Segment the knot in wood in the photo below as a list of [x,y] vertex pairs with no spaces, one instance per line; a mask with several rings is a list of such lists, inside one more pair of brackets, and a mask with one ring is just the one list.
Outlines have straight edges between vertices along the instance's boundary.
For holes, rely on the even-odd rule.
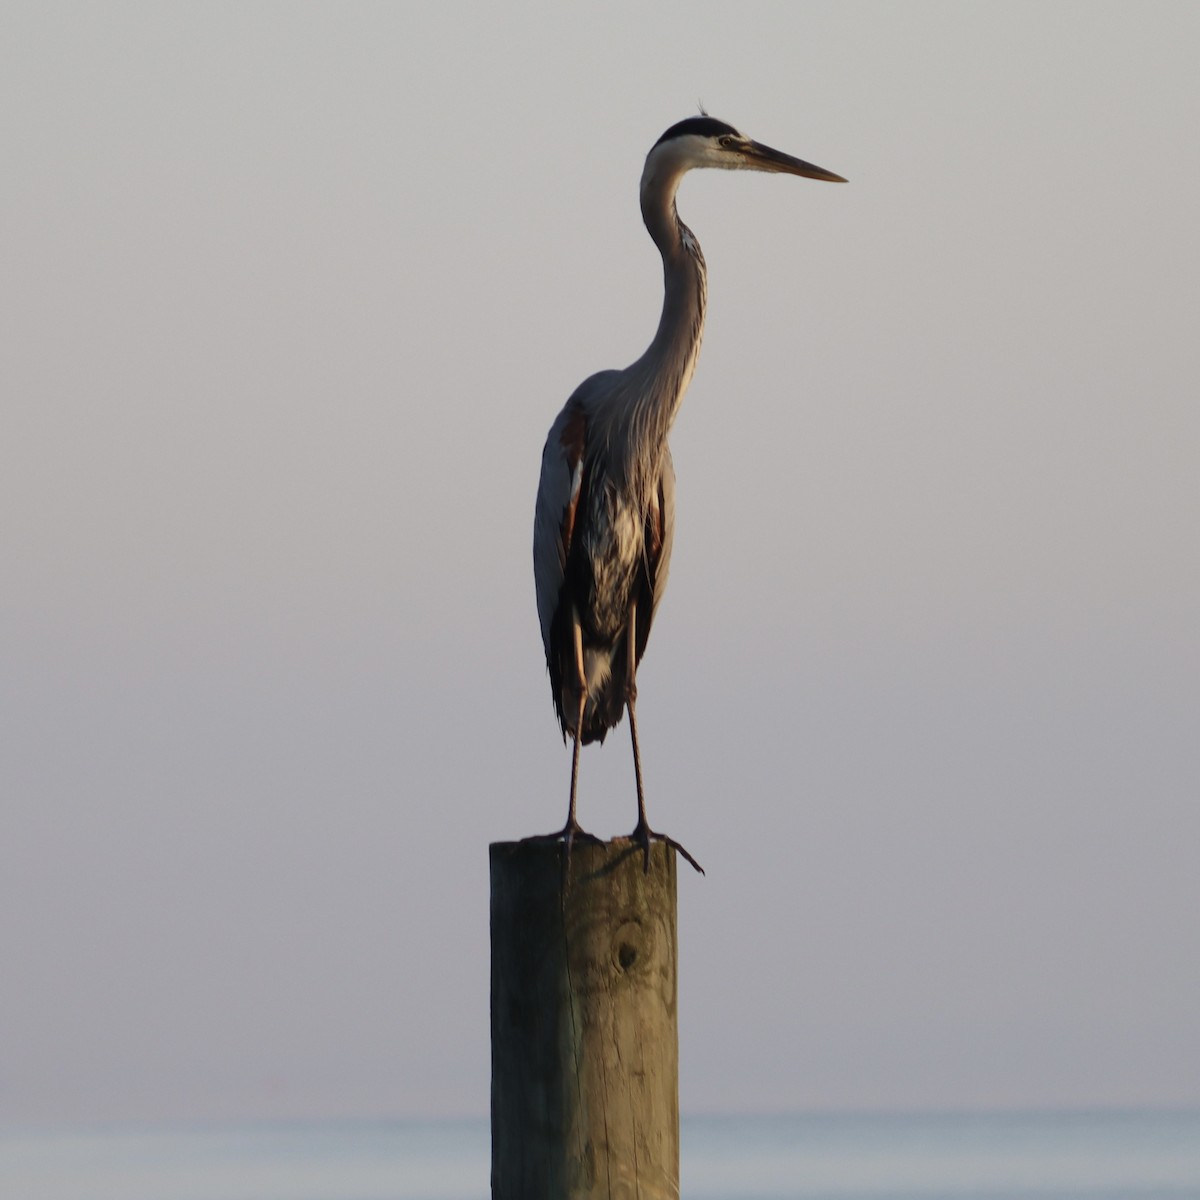
[[614,933],[612,961],[619,976],[640,969],[644,969],[653,954],[645,953],[647,937],[644,927],[640,921],[633,919],[624,921]]

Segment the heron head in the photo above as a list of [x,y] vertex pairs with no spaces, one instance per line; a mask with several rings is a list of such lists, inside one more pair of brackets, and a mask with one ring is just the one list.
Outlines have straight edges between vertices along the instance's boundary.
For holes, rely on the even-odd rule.
[[647,156],[644,184],[653,178],[678,177],[688,170],[696,168],[738,169],[791,174],[824,181],[847,182],[841,176],[750,139],[723,121],[704,115],[686,119],[672,126],[663,133]]

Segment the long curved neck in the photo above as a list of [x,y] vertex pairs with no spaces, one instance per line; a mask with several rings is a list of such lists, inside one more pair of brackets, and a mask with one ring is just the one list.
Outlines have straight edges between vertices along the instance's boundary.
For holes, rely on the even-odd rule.
[[645,225],[662,255],[664,275],[664,301],[658,329],[647,351],[628,370],[637,385],[632,392],[633,410],[629,415],[637,433],[651,446],[662,446],[693,374],[702,339],[707,297],[707,268],[697,239],[678,217],[674,196],[683,172],[674,172],[642,179],[641,204]]
[[706,265],[699,243],[691,231],[679,218],[675,202],[675,188],[671,187],[669,194],[656,196],[643,193],[642,209],[646,225],[662,256],[664,272],[664,302],[658,330],[645,356],[663,365],[681,360],[693,364],[702,337],[707,297],[707,278]]

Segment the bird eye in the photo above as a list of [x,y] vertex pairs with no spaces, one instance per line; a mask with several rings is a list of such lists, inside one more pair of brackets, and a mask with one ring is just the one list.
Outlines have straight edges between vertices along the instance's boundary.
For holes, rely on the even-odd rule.
[[718,140],[718,144],[723,148],[731,148],[734,144],[734,138],[730,135],[723,135]]

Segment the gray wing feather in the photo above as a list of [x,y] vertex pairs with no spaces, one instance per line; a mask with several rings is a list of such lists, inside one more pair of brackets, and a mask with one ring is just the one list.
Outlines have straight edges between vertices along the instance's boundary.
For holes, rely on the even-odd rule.
[[548,659],[551,653],[550,629],[560,596],[568,547],[563,537],[571,532],[566,527],[579,493],[586,456],[585,438],[593,421],[597,403],[607,397],[622,373],[608,369],[585,379],[570,397],[551,427],[543,451],[541,473],[535,509],[533,552],[536,598],[543,643]]
[[537,607],[543,642],[547,657],[550,653],[550,629],[563,582],[566,550],[563,540],[564,522],[573,499],[577,498],[583,462],[572,465],[562,441],[562,435],[569,417],[565,408],[551,427],[543,452],[541,471],[535,509],[533,548],[533,560]]

